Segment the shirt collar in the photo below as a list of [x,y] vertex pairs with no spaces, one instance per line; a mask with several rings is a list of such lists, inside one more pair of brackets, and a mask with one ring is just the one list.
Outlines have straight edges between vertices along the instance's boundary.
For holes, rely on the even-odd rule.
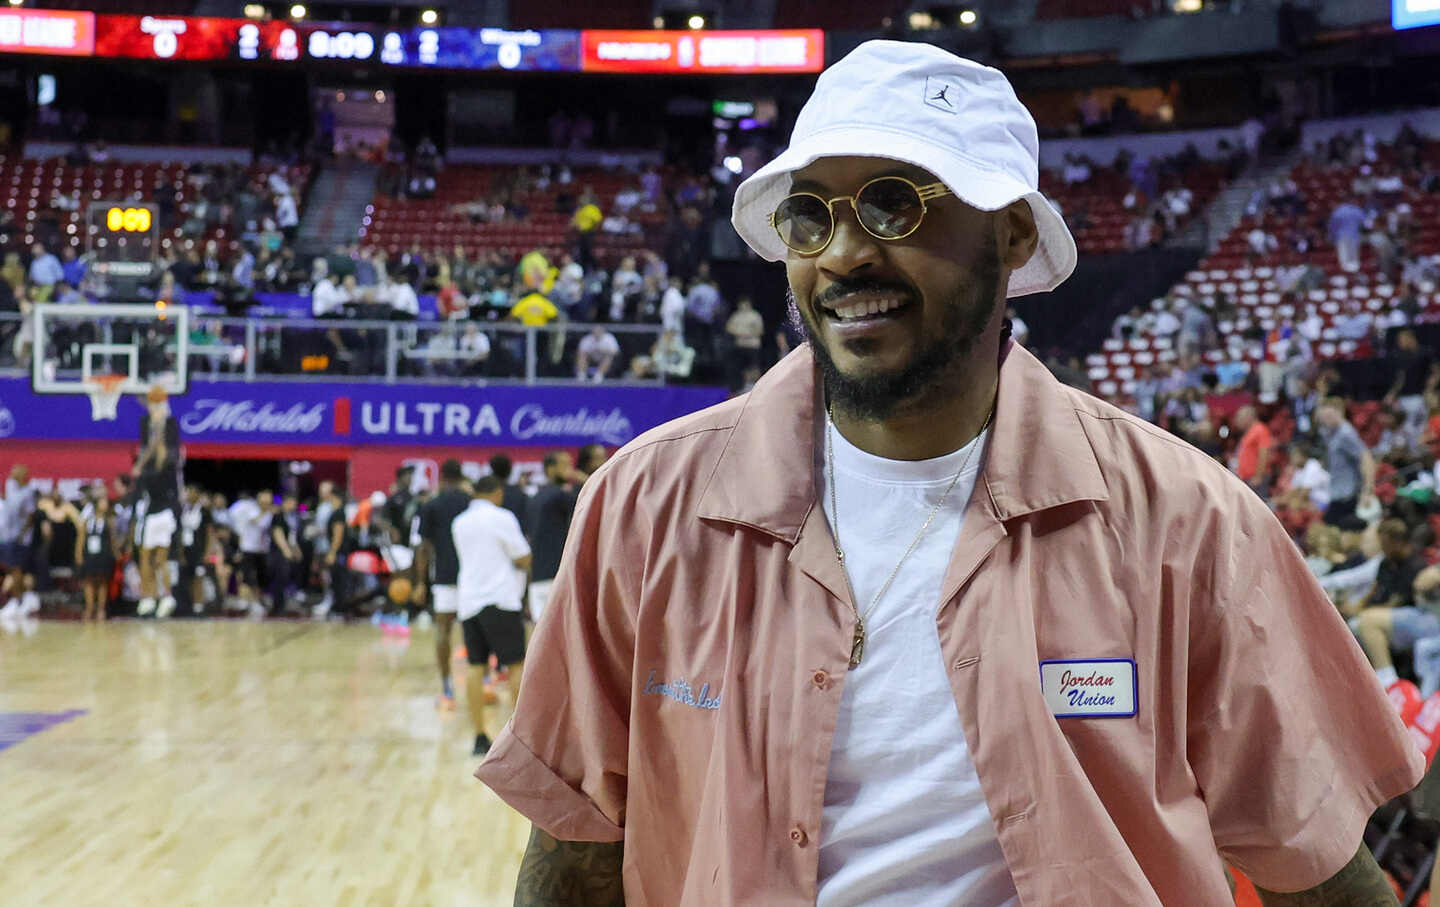
[[[820,401],[814,361],[809,345],[803,345],[760,379],[746,400],[700,500],[698,517],[747,525],[794,543],[816,502],[814,474],[818,465],[816,439]],[[1048,370],[1024,348],[1008,341],[1002,354],[997,405],[985,463],[980,478],[1001,521],[1082,500],[1108,500],[1108,488],[1072,398]]]

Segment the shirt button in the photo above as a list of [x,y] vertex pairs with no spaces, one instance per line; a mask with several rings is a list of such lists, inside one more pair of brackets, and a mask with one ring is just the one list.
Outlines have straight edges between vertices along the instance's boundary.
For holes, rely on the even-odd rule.
[[829,678],[827,672],[820,670],[816,670],[811,678],[816,686],[823,689],[826,685]]
[[790,837],[792,841],[796,846],[803,847],[808,843],[808,836],[802,827],[798,824],[790,831]]

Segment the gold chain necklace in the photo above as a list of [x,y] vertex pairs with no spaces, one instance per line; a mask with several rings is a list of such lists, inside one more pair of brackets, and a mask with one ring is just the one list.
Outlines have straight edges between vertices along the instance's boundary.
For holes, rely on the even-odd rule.
[[915,550],[965,471],[993,417],[994,404],[964,460],[895,567],[862,616],[856,604],[856,595],[845,566],[845,555],[839,539],[839,514],[836,493],[836,474],[833,457],[833,419],[827,409],[826,440],[825,450],[832,518],[832,532],[836,556],[849,593],[849,602],[856,620],[849,665],[852,670],[859,665],[863,657],[867,637],[865,623],[892,584],[901,568]]

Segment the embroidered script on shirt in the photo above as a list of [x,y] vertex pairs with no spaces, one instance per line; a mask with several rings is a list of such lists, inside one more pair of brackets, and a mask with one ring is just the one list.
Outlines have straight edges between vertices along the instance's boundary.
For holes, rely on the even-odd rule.
[[656,681],[657,670],[651,670],[647,678],[647,682],[642,689],[642,695],[660,695],[685,705],[701,709],[718,710],[721,704],[721,694],[709,698],[710,684],[706,682],[697,692],[693,690],[690,684],[682,678],[668,683]]

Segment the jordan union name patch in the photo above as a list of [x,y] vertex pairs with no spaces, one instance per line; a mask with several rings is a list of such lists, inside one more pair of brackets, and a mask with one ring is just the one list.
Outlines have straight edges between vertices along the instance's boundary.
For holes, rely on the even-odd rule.
[[1086,660],[1047,660],[1040,663],[1042,693],[1054,716],[1058,718],[1086,717],[1097,718],[1133,717],[1138,712],[1138,688],[1136,664],[1133,659],[1112,659]]

